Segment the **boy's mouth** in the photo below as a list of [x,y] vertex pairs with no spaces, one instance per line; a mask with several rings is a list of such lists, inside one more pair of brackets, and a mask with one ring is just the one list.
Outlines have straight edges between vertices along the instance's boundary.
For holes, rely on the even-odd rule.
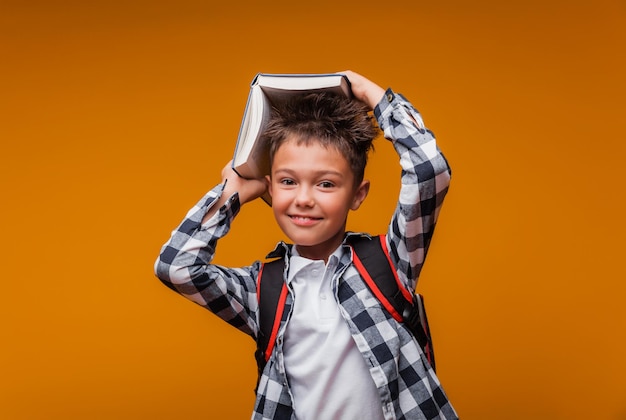
[[289,215],[290,219],[296,224],[301,225],[310,225],[322,219],[318,218],[309,216],[293,215]]

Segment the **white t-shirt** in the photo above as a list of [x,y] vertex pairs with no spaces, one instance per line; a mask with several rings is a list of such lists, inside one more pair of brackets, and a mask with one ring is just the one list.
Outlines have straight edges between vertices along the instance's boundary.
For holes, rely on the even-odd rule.
[[284,363],[293,398],[295,414],[298,420],[326,420],[339,419],[343,420],[384,419],[379,394],[371,377],[367,366],[352,337],[332,291],[331,282],[338,260],[338,250],[330,257],[326,266],[322,260],[311,260],[294,254],[290,259],[288,279],[294,293],[294,303],[293,312],[285,332],[284,343]]

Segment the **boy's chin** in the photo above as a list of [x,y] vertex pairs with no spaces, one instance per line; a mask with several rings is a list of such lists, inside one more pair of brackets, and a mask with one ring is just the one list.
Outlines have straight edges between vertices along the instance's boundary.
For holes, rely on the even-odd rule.
[[319,252],[326,253],[331,253],[339,246],[341,242],[341,238],[333,238],[335,237],[322,240],[318,238],[290,238],[295,245],[298,249],[309,250],[316,252],[315,253]]
[[296,235],[289,236],[288,234],[288,237],[291,243],[298,247],[307,248],[315,247],[320,245],[320,242],[312,239],[310,238],[304,238],[300,236]]

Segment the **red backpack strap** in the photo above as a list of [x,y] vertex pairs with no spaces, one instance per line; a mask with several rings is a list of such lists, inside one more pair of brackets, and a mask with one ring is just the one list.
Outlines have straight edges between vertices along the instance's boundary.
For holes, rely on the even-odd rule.
[[287,293],[287,288],[283,278],[285,264],[283,258],[265,263],[262,266],[257,279],[257,297],[259,304],[259,331],[257,337],[257,348],[255,355],[259,372],[259,378],[273,350],[283,314]]
[[385,309],[399,322],[404,322],[417,340],[434,370],[435,367],[434,355],[431,337],[422,296],[411,292],[401,283],[389,254],[384,234],[377,237],[371,238],[364,236],[355,238],[350,242],[353,249],[353,262],[366,284]]

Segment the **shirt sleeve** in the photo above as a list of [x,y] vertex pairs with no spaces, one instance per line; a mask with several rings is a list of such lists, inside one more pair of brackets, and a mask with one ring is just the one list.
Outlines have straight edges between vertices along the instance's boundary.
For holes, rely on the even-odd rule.
[[410,290],[414,290],[430,244],[438,216],[450,183],[451,170],[445,158],[438,147],[433,133],[425,127],[421,115],[403,96],[388,89],[374,111],[380,127],[387,139],[391,141],[399,156],[401,168],[401,187],[397,206],[388,229],[387,238],[390,255],[396,265],[399,277]]
[[172,233],[169,239],[163,246],[155,264],[155,274],[167,287],[216,314],[221,318],[249,335],[255,336],[258,330],[256,316],[258,306],[256,296],[256,279],[260,265],[258,261],[247,267],[229,268],[212,264],[218,240],[228,233],[232,221],[239,211],[240,205],[237,193],[233,195],[213,216],[202,224],[202,220],[223,192],[223,185],[218,185],[206,194],[187,214],[182,222]]

